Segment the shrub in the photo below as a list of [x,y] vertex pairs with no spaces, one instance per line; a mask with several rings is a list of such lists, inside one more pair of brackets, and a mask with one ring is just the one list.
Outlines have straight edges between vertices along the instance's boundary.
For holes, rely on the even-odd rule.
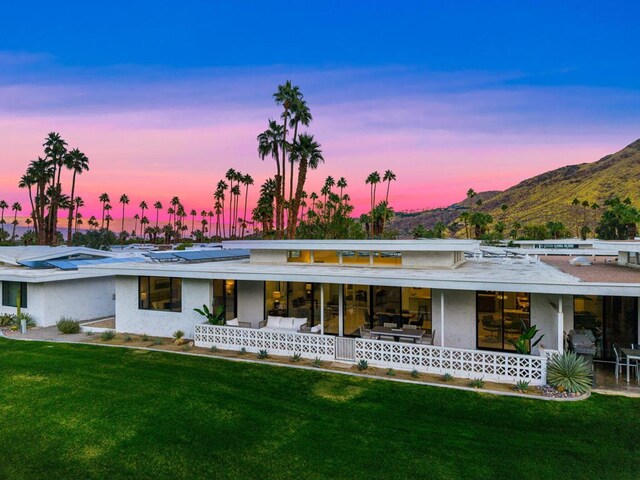
[[359,361],[356,366],[359,371],[364,371],[368,369],[368,362],[365,360],[363,359]]
[[0,315],[0,327],[5,327],[14,325],[15,319],[15,315],[11,314],[4,314]]
[[158,345],[156,346],[163,345],[163,340],[158,338],[153,341],[153,345]]
[[176,330],[172,335],[174,339],[179,340],[183,338],[185,334],[184,333],[184,332],[180,330]]
[[182,351],[188,351],[192,349],[191,344],[187,343],[188,344],[185,344],[181,347]]
[[442,377],[442,379],[444,382],[448,382],[453,380],[453,376],[449,373],[445,373]]
[[143,334],[141,338],[141,340],[147,342],[145,341],[149,341],[149,336],[147,334]]
[[210,347],[210,351],[213,353],[216,353],[218,351],[218,347],[215,345],[214,345]]
[[126,342],[131,342],[132,340],[132,339],[131,335],[128,334],[124,336],[123,339]]
[[64,334],[76,334],[80,332],[80,325],[78,321],[74,319],[63,317],[61,317],[56,324],[59,331]]
[[265,359],[269,357],[267,350],[259,350],[258,355],[257,355],[259,359]]
[[480,389],[485,387],[485,383],[483,379],[481,378],[476,378],[472,380],[468,383],[468,387]]
[[410,376],[413,378],[419,378],[420,374],[416,369],[414,369],[410,372]]
[[105,330],[105,331],[101,333],[100,338],[105,341],[107,341],[111,340],[116,336],[116,332],[112,330]]
[[584,393],[590,390],[592,384],[591,373],[585,361],[579,356],[573,352],[566,352],[561,355],[554,355],[549,361],[547,369],[547,380],[548,384],[559,389],[563,389],[570,393]]
[[396,375],[395,371],[391,368],[389,368],[386,373],[386,375],[392,377]]
[[515,390],[521,393],[525,393],[529,388],[529,381],[521,380],[520,380],[516,382],[515,386]]
[[22,320],[25,320],[27,328],[31,328],[35,326],[35,322],[31,314],[24,312],[18,314],[12,315],[12,322],[10,325],[12,326],[12,330],[17,330],[20,326]]
[[239,352],[239,355],[245,355],[247,352],[246,348],[244,347],[243,346]]
[[311,362],[312,366],[317,367],[322,367],[323,363],[323,361],[318,357],[317,357]]
[[299,353],[294,353],[290,358],[291,361],[294,362],[299,362],[301,358],[301,354]]

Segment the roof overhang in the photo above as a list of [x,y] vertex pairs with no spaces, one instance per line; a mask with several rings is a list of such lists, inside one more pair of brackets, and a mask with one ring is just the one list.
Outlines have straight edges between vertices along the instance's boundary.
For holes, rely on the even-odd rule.
[[248,240],[226,241],[222,243],[224,248],[256,250],[293,250],[362,251],[421,252],[451,252],[470,251],[479,248],[481,242],[474,240],[460,240],[450,239],[444,240],[430,239],[422,240]]

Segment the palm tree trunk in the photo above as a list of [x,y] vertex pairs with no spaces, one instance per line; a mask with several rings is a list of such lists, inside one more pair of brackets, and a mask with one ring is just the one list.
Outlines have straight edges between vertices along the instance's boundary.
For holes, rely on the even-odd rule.
[[292,203],[290,215],[289,214],[290,225],[288,225],[289,234],[289,238],[293,239],[295,236],[298,213],[304,188],[304,184],[306,180],[307,168],[307,158],[301,157],[299,165],[298,179],[295,197]]
[[245,235],[245,231],[246,217],[247,211],[248,191],[249,185],[247,182],[246,187],[245,193],[244,206],[243,219],[244,221],[241,234],[241,236],[243,239]]
[[72,178],[72,184],[70,200],[69,209],[68,221],[67,230],[67,245],[71,247],[72,228],[73,216],[75,209],[74,197],[75,189],[76,175],[76,171],[74,168],[74,172]]

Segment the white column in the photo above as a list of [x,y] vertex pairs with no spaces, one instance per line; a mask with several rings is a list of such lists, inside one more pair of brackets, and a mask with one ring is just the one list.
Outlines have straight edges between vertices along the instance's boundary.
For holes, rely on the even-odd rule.
[[440,332],[440,346],[444,346],[444,320],[445,314],[444,295],[444,291],[441,291],[440,294],[441,319]]
[[321,327],[320,332],[323,336],[324,334],[325,312],[324,297],[324,284],[320,284],[320,323]]
[[339,284],[338,297],[338,302],[339,324],[339,335],[340,337],[344,336],[344,307],[343,303],[344,291],[344,286],[341,284]]
[[557,326],[557,348],[558,352],[562,354],[564,349],[564,324],[563,301],[563,297],[559,295],[558,303]]

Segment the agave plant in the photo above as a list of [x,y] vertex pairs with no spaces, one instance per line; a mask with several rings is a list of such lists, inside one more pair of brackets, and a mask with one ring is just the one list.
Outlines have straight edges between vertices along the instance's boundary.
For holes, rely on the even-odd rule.
[[554,387],[562,389],[570,393],[584,393],[590,390],[592,384],[591,373],[584,359],[573,352],[566,352],[561,355],[554,355],[549,361],[547,368],[547,383]]

